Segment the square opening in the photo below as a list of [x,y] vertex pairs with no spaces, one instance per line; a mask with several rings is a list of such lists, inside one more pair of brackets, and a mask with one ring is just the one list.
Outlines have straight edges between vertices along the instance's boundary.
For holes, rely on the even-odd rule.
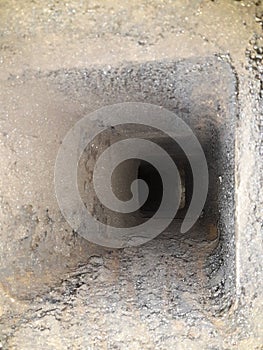
[[[142,137],[157,143],[168,152],[178,166],[182,183],[182,196],[179,210],[174,220],[166,230],[153,240],[137,248],[124,248],[127,255],[131,250],[143,265],[145,255],[154,253],[156,265],[164,267],[164,261],[169,260],[170,268],[174,269],[171,295],[180,290],[187,292],[192,304],[197,305],[200,312],[205,309],[213,314],[220,314],[228,310],[232,305],[235,293],[235,237],[234,212],[235,208],[234,197],[234,148],[236,105],[236,79],[229,64],[214,57],[177,61],[174,62],[152,62],[139,65],[130,64],[120,68],[110,68],[105,75],[105,70],[78,71],[78,77],[83,74],[79,88],[83,94],[83,102],[92,99],[94,109],[110,104],[122,102],[146,102],[161,106],[172,111],[190,126],[202,146],[207,160],[209,173],[209,187],[207,199],[201,216],[193,227],[185,234],[180,234],[180,225],[183,220],[192,196],[193,182],[191,168],[187,160],[178,147],[164,135],[156,134],[153,130],[137,128],[133,125],[123,128],[110,128],[93,141],[94,149],[87,148],[79,164],[79,186],[82,198],[88,209],[101,221],[113,226],[120,227],[135,226],[147,220],[157,208],[161,199],[162,186],[158,174],[152,166],[141,160],[133,159],[129,165],[125,162],[120,165],[113,176],[112,185],[121,200],[129,199],[130,191],[131,177],[145,179],[152,190],[147,202],[135,213],[117,215],[101,205],[91,187],[93,170],[96,159],[108,146],[117,141],[129,137]],[[98,83],[94,85],[88,78],[90,76]],[[120,76],[117,83],[112,77]],[[143,279],[147,282],[147,276],[142,273]],[[160,289],[163,282],[160,277]],[[185,277],[177,277],[183,273]],[[123,187],[118,187],[121,182]],[[138,191],[140,198],[140,187]]]

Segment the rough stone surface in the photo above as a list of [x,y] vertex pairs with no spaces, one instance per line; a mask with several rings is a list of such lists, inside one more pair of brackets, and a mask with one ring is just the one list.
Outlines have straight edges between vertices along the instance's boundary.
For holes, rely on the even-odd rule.
[[[0,3],[1,85],[0,143],[1,168],[0,195],[1,260],[0,277],[0,349],[255,349],[262,348],[262,188],[262,19],[262,2],[257,0],[237,1],[114,1],[7,1]],[[234,252],[224,250],[223,257],[232,264],[230,275],[221,277],[233,277],[231,297],[222,302],[222,288],[209,284],[211,261],[220,261],[220,252],[215,250],[217,244],[211,227],[211,238],[203,242],[193,237],[176,237],[170,229],[163,235],[141,247],[121,250],[110,250],[93,245],[82,239],[67,225],[57,206],[53,186],[54,161],[62,137],[83,114],[100,106],[98,100],[99,80],[90,79],[92,91],[87,102],[82,76],[88,71],[96,75],[100,66],[115,78],[114,71],[130,62],[138,68],[149,67],[146,76],[152,74],[148,62],[158,62],[162,65],[191,59],[195,61],[197,57],[203,62],[209,57],[228,66],[236,78],[235,161],[235,232],[231,242]],[[215,312],[213,302],[226,307]],[[223,232],[229,237],[227,227],[222,227]]]

